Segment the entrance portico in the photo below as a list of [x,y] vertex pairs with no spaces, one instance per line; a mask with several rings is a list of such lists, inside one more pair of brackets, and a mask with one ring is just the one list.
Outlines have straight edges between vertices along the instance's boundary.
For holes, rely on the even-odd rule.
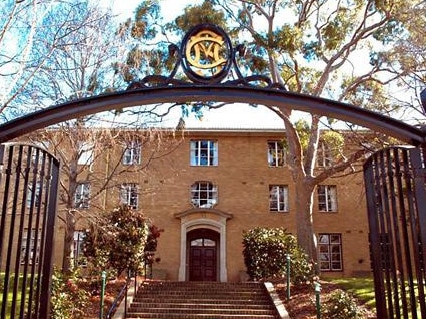
[[[215,278],[206,280],[215,280],[226,283],[227,279],[226,257],[227,247],[226,238],[227,220],[232,219],[232,215],[216,209],[191,209],[174,215],[181,220],[181,236],[180,252],[179,281],[194,280],[203,280],[204,275],[199,278],[190,276],[190,265],[197,266],[191,258],[195,258],[197,256],[191,256],[191,240],[203,240],[197,251],[198,258],[207,258],[212,263],[211,257],[217,257],[215,263]],[[207,249],[205,244],[204,239],[210,240],[215,243],[215,256],[206,257],[213,251],[212,246],[211,249]],[[204,232],[207,236],[202,236]],[[197,247],[194,243],[193,247]],[[203,253],[203,256],[198,254]]]

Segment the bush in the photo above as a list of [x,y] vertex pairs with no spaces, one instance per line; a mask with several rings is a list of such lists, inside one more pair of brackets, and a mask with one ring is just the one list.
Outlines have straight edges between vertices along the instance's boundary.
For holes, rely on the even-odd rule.
[[348,294],[341,290],[337,290],[331,294],[330,299],[323,305],[322,310],[323,317],[327,319],[357,319],[362,318],[362,312],[357,305],[354,299]]
[[313,277],[313,266],[309,261],[308,257],[298,245],[295,237],[289,233],[283,228],[255,228],[243,233],[243,239],[244,251],[243,249],[244,261],[247,269],[247,273],[252,280],[260,280],[278,278],[284,277],[287,272],[287,255],[291,255],[290,274],[291,281],[296,284],[308,281]]
[[91,224],[89,229],[84,236],[84,254],[95,267],[102,270],[111,269],[115,270],[118,277],[124,270],[141,270],[145,260],[145,246],[147,243],[149,231],[148,221],[144,215],[125,205],[117,208]]
[[84,310],[89,301],[89,295],[85,290],[80,288],[79,285],[81,280],[76,271],[74,271],[67,275],[55,269],[52,278],[51,307],[51,319],[65,319],[74,318],[72,319],[86,318]]

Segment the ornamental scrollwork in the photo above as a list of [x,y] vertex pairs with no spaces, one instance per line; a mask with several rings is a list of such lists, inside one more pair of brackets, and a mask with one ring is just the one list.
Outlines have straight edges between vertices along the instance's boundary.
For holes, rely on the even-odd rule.
[[[129,85],[128,90],[157,86],[201,84],[220,84],[281,89],[286,90],[283,86],[277,83],[273,83],[269,77],[262,75],[257,75],[243,76],[238,66],[236,59],[236,55],[244,55],[245,49],[243,45],[238,45],[234,48],[228,36],[224,30],[217,26],[212,24],[201,24],[194,27],[187,32],[183,39],[180,47],[174,44],[169,45],[169,55],[177,55],[177,61],[172,71],[169,76],[157,75],[150,75]],[[182,67],[184,73],[190,81],[175,78],[179,67]],[[232,70],[233,79],[229,76]]]

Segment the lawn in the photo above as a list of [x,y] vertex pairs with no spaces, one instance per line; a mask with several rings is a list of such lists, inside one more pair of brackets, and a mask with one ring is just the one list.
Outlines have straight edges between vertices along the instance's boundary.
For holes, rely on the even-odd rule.
[[[15,277],[13,274],[9,279],[10,279],[9,284],[9,288],[7,296],[6,319],[10,317],[11,308],[13,299],[13,288]],[[20,312],[21,299],[22,279],[22,275],[19,276],[18,289],[18,293],[16,297],[16,301],[15,316],[18,316]],[[3,301],[3,294],[4,290],[3,286],[4,282],[4,278],[5,274],[4,273],[0,273],[0,309],[1,309]],[[29,287],[26,289],[29,290]]]
[[354,296],[370,308],[375,309],[374,283],[373,278],[340,278],[338,279],[333,279],[329,280],[331,283],[335,284],[342,289],[348,292]]

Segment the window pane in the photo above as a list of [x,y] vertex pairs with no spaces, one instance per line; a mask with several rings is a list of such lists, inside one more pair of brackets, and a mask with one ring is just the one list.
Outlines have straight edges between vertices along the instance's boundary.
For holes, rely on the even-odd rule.
[[275,212],[288,212],[288,186],[284,185],[270,185],[269,188],[269,207],[270,211]]
[[[342,257],[341,234],[319,234],[319,246],[320,264],[321,270],[334,271],[340,271],[343,269],[342,264]],[[329,261],[329,265],[326,265],[325,261]]]
[[133,209],[137,209],[138,207],[138,191],[137,184],[123,184],[121,187],[121,193],[120,195],[121,199],[121,203],[127,205]]
[[332,212],[336,212],[337,210],[337,190],[336,186],[332,185],[319,185],[317,186],[318,198],[318,207],[319,211]]
[[192,204],[196,207],[205,208],[210,208],[216,205],[218,196],[217,187],[210,182],[197,182],[191,186],[191,200]]
[[198,140],[196,141],[191,141],[190,148],[190,164],[193,166],[218,166],[218,161],[217,142],[209,140]]
[[194,240],[191,241],[191,246],[203,246],[203,239],[196,239]]
[[208,246],[211,247],[216,246],[216,242],[212,240],[208,239],[204,239],[204,246]]
[[94,146],[92,143],[86,142],[82,142],[84,143],[80,143],[79,148],[79,152],[78,165],[90,165],[92,164],[94,159],[93,154],[94,150]]
[[268,144],[268,165],[271,167],[281,167],[285,166],[286,162],[286,152],[283,145],[281,141],[269,141]]
[[123,155],[123,164],[126,165],[139,165],[141,160],[141,146],[139,142],[137,141],[132,141],[128,143],[127,142]]

